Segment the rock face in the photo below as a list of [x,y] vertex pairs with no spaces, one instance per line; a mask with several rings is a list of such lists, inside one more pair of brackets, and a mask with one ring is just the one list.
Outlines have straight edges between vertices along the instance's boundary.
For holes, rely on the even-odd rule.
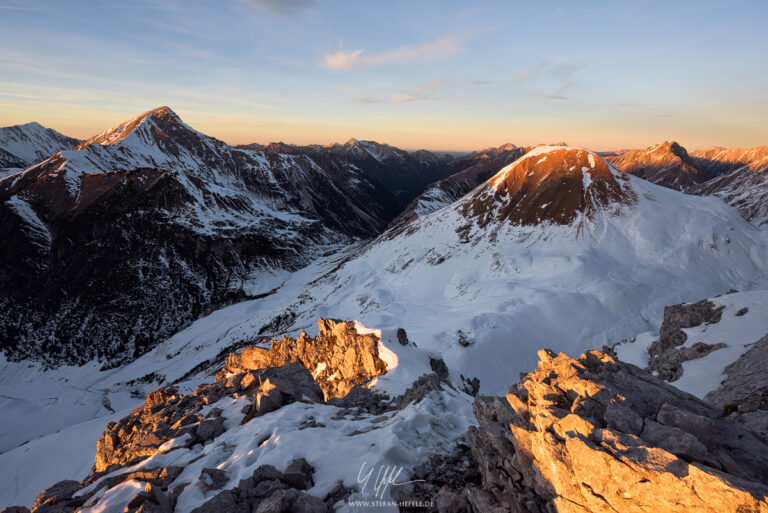
[[633,366],[615,361],[611,357],[593,350],[576,359],[541,350],[538,369],[524,377],[504,399],[479,397],[474,406],[480,427],[471,429],[469,439],[483,477],[483,488],[464,491],[476,511],[554,512],[663,511],[729,512],[768,511],[768,444],[741,426],[723,419],[718,411]]
[[729,419],[739,422],[768,439],[768,333],[735,362],[725,368],[726,378],[717,389],[709,393],[704,397],[705,401],[722,409]]
[[658,376],[667,381],[673,381],[679,378],[683,372],[682,366],[683,362],[706,356],[710,352],[724,346],[722,345],[710,345],[699,342],[688,348],[680,348],[688,339],[683,329],[699,326],[705,323],[716,323],[720,321],[724,306],[716,307],[711,301],[703,300],[695,303],[665,306],[659,340],[652,343],[649,349],[650,359],[649,370],[657,372]]
[[298,362],[309,371],[320,386],[326,398],[342,398],[357,384],[363,384],[386,371],[387,365],[379,356],[379,338],[372,334],[358,334],[354,322],[347,322],[318,318],[319,332],[317,337],[311,338],[303,331],[297,339],[285,336],[281,339],[270,341],[270,350],[257,346],[245,347],[240,354],[230,354],[223,372],[227,374],[235,374],[253,370],[286,365],[292,362]]

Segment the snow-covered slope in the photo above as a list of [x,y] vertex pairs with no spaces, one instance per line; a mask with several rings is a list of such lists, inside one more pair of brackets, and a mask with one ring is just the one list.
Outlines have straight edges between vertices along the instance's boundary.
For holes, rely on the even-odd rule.
[[768,157],[709,181],[694,188],[689,191],[695,194],[715,196],[721,198],[730,205],[738,209],[744,218],[760,228],[768,227]]
[[239,318],[248,307],[273,312],[277,319],[289,319],[283,329],[311,328],[316,316],[357,319],[369,326],[385,329],[405,327],[418,346],[442,354],[452,373],[480,377],[483,392],[499,392],[508,386],[509,376],[533,368],[538,348],[546,347],[574,354],[658,327],[664,305],[714,295],[734,287],[748,287],[766,274],[766,236],[717,198],[690,196],[654,185],[611,168],[598,155],[582,150],[559,147],[540,147],[499,172],[494,178],[457,202],[412,223],[389,230],[371,242],[325,260],[329,272],[299,287],[298,300],[288,304],[280,294],[234,307],[241,314],[227,315],[227,308],[218,313],[217,332],[248,333],[252,322]]
[[27,124],[4,127],[0,127],[0,168],[22,168],[32,165],[49,157],[60,151],[77,145],[81,141],[66,136],[52,129],[44,127],[38,123],[32,122]]

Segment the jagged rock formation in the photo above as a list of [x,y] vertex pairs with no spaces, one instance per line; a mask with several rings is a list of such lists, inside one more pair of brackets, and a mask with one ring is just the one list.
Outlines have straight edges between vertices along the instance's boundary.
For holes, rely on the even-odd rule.
[[271,340],[269,350],[258,346],[245,347],[240,354],[229,354],[223,374],[236,374],[253,370],[286,365],[292,362],[298,362],[311,372],[313,377],[319,384],[326,398],[340,398],[346,396],[355,385],[367,383],[375,377],[386,372],[387,364],[379,356],[379,338],[372,334],[358,334],[354,323],[318,318],[319,332],[316,338],[309,337],[303,330],[297,339],[285,336],[280,340]]
[[541,350],[538,369],[524,377],[519,384],[511,388],[507,398],[477,397],[474,409],[480,426],[470,429],[469,440],[482,475],[482,487],[468,486],[455,501],[465,499],[477,512],[506,511],[534,513],[668,511],[725,512],[768,511],[768,444],[740,425],[725,420],[718,411],[637,368],[593,350],[575,359]]
[[705,356],[714,350],[722,348],[724,344],[708,344],[697,342],[689,347],[682,347],[687,340],[687,336],[683,329],[699,326],[705,323],[716,323],[720,321],[724,306],[718,307],[710,301],[703,300],[695,303],[666,306],[664,310],[663,321],[660,329],[659,340],[653,342],[649,349],[650,358],[649,369],[659,377],[667,381],[675,381],[683,374],[682,363]]
[[678,190],[684,189],[696,183],[702,183],[716,176],[715,172],[699,169],[686,150],[675,141],[667,141],[642,150],[629,150],[617,156],[607,156],[606,160],[622,171],[645,179],[653,183]]
[[[768,298],[766,291],[755,290],[744,292],[731,291],[727,294],[693,303],[666,306],[659,336],[648,333],[641,334],[632,341],[619,343],[613,347],[615,354],[632,362],[646,367],[648,371],[680,388],[693,393],[734,421],[742,424],[768,438],[768,373],[765,369],[768,361],[768,321],[763,314]],[[637,343],[647,348],[647,354],[637,353]]]
[[38,123],[32,122],[27,124],[4,127],[0,127],[0,168],[25,168],[46,159],[60,151],[74,147],[82,141],[68,137],[52,129],[44,127]]
[[399,211],[392,195],[345,162],[328,159],[318,162],[305,155],[267,154],[252,150],[236,149],[192,129],[166,106],[140,115],[20,173],[0,180],[0,233],[4,242],[0,252],[0,346],[10,359],[44,359],[48,364],[81,363],[97,358],[111,365],[131,360],[212,309],[245,299],[270,293],[254,277],[296,270],[320,255],[328,244],[342,244],[379,233]]
[[95,463],[96,473],[129,465],[163,450],[163,446],[170,440],[183,438],[185,447],[217,438],[224,431],[221,410],[213,409],[205,416],[197,414],[206,405],[214,403],[225,396],[243,394],[250,398],[244,422],[299,400],[322,402],[322,393],[308,371],[297,363],[262,369],[258,372],[217,381],[212,384],[200,385],[192,395],[179,394],[177,389],[173,387],[158,390],[148,395],[145,404],[135,410],[128,416],[117,422],[110,423],[98,441]]

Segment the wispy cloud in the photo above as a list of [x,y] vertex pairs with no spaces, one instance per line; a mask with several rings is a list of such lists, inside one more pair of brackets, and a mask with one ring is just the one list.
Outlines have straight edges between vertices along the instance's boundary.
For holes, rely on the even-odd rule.
[[417,45],[403,45],[395,49],[373,53],[365,53],[365,49],[360,49],[349,51],[342,48],[325,51],[322,63],[326,68],[336,71],[345,71],[357,68],[380,66],[395,64],[406,64],[435,61],[445,59],[461,53],[464,49],[464,43],[467,37],[445,36]]
[[564,93],[576,85],[575,74],[587,65],[587,61],[571,61],[560,59],[552,59],[536,66],[517,71],[510,79],[511,84],[536,83],[538,87],[531,92],[529,96],[561,100],[569,99]]
[[36,7],[17,6],[13,5],[0,5],[0,10],[7,10],[30,11],[42,11],[42,8]]
[[315,0],[240,0],[244,3],[262,11],[272,16],[279,17],[289,17],[295,15],[308,8],[315,7],[317,4]]
[[396,89],[392,90],[386,94],[357,98],[356,99],[359,103],[372,104],[386,103],[390,104],[405,103],[423,100],[433,100],[438,99],[437,92],[441,89],[468,85],[473,86],[483,86],[491,83],[490,81],[461,78],[435,78],[425,82],[401,89]]
[[370,104],[387,103],[393,104],[398,103],[404,103],[422,100],[426,100],[431,99],[430,93],[442,87],[446,82],[442,79],[433,79],[426,82],[404,89],[395,90],[385,95],[357,98],[357,102]]

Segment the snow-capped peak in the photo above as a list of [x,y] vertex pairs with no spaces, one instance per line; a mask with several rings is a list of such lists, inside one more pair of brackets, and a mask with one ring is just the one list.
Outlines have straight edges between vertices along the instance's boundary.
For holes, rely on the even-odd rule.
[[624,176],[609,166],[599,155],[584,149],[562,146],[540,146],[502,169],[475,192],[460,202],[460,209],[466,217],[477,220],[481,227],[492,221],[524,225],[534,225],[545,223],[567,225],[585,216],[590,217],[599,210],[617,211],[621,205],[633,204],[636,198]]
[[193,132],[196,132],[183,122],[176,113],[166,106],[162,106],[143,113],[136,117],[127,121],[121,123],[83,142],[75,149],[82,149],[93,144],[108,145],[114,144],[124,139],[138,129],[142,128],[146,129],[151,127],[156,129],[154,134],[167,136],[166,132],[168,128],[172,126]]

